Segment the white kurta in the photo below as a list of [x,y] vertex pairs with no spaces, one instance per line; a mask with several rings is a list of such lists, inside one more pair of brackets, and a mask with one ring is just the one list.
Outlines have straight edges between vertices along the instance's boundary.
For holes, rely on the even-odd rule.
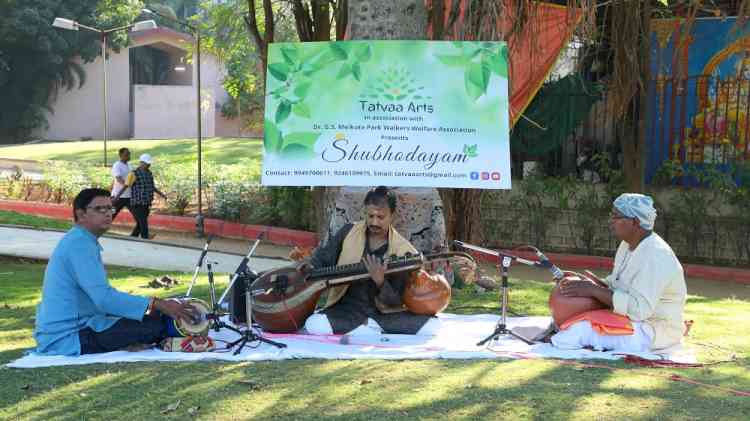
[[[656,351],[668,348],[680,343],[683,335],[683,312],[687,294],[683,268],[669,245],[656,232],[642,240],[633,252],[626,243],[622,241],[616,253],[613,272],[604,280],[613,291],[613,312],[629,317],[634,323],[639,338],[622,336],[621,340],[643,342],[642,332],[650,339],[650,349]],[[595,346],[596,342],[591,335],[598,335],[589,329],[582,331],[580,327],[574,330],[570,329],[558,338],[559,342],[576,343],[585,346]],[[576,338],[569,337],[577,331]]]

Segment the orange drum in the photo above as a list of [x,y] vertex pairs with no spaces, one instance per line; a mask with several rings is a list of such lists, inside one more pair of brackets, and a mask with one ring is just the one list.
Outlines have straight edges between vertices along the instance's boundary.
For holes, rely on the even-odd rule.
[[431,275],[422,269],[411,274],[405,288],[402,298],[405,305],[411,312],[416,314],[433,316],[442,311],[448,306],[451,296],[451,288],[446,279],[440,274]]
[[606,309],[607,307],[598,300],[588,297],[568,297],[563,295],[560,291],[560,284],[566,280],[581,281],[587,281],[599,285],[593,279],[581,274],[570,272],[565,272],[565,277],[555,287],[550,295],[548,303],[552,317],[557,327],[569,319],[577,315],[591,310]]

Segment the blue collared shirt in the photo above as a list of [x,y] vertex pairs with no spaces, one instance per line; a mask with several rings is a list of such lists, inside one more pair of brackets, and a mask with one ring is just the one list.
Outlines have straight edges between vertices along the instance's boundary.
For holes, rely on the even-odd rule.
[[107,330],[122,317],[140,321],[143,317],[149,302],[148,298],[120,292],[110,286],[101,256],[102,249],[96,237],[82,226],[75,225],[60,241],[50,257],[44,276],[42,300],[37,309],[34,336],[37,343],[36,353],[48,355],[80,355],[81,351],[78,332],[87,327],[97,332]]

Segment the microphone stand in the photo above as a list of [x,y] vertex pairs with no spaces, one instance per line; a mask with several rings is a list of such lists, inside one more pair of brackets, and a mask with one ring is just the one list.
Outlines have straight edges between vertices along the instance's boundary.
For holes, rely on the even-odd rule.
[[[251,295],[253,295],[247,286],[245,295],[246,303],[247,328],[243,330],[228,324],[220,320],[218,309],[237,280],[244,273],[248,271],[257,278],[257,273],[248,267],[248,263],[250,258],[254,253],[261,240],[263,232],[258,237],[248,253],[240,263],[233,276],[228,287],[222,295],[218,302],[212,303],[212,310],[213,314],[209,316],[213,323],[213,328],[217,333],[221,328],[225,328],[240,335],[240,338],[235,341],[228,343],[226,347],[228,349],[239,346],[232,354],[237,356],[248,343],[266,343],[274,346],[278,348],[287,348],[286,344],[267,339],[253,330],[252,322]],[[208,266],[209,285],[213,285],[213,274],[210,263]],[[214,300],[215,294],[211,293],[212,301]]]
[[193,288],[197,279],[198,275],[208,251],[208,248],[214,236],[212,234],[208,236],[205,244],[200,256],[197,264],[189,287],[185,296],[190,297]]
[[248,268],[248,263],[250,258],[254,253],[261,240],[263,233],[260,233],[255,242],[252,246],[248,253],[243,259],[240,263],[238,267],[235,271],[231,279],[229,284],[218,301],[217,305],[221,305],[221,303],[225,300],[227,295],[231,291],[234,284],[237,280]]
[[563,278],[563,272],[553,264],[537,249],[533,248],[541,261],[537,262],[501,252],[473,245],[456,240],[452,243],[457,247],[485,254],[496,258],[496,265],[502,276],[501,283],[501,318],[492,333],[476,344],[481,347],[488,342],[497,338],[501,335],[509,335],[527,343],[531,344],[528,340],[507,329],[507,323],[508,291],[509,287],[508,280],[509,269],[513,261],[527,265],[536,267],[545,268],[551,271],[556,282]]

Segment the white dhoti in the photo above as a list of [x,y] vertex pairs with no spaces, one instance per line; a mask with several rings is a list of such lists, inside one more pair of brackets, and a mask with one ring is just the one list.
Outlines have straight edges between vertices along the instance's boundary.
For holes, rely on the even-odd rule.
[[645,323],[637,322],[632,322],[634,333],[631,335],[601,335],[594,330],[588,320],[582,320],[572,325],[567,329],[559,332],[551,337],[551,341],[554,346],[561,349],[578,349],[590,347],[598,351],[635,352],[648,352],[652,343],[650,329]]

